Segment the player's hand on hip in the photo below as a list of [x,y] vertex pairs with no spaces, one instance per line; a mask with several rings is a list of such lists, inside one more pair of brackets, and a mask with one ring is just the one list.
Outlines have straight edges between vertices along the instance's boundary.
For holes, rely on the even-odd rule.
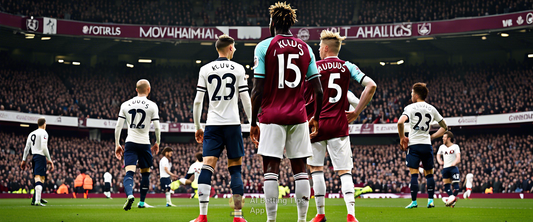
[[51,160],[47,160],[47,164],[50,164],[50,171],[54,171],[55,168],[53,162]]
[[254,146],[258,147],[260,134],[260,130],[259,126],[251,126],[250,131],[250,135],[252,142],[256,145]]
[[346,118],[347,116],[348,123],[350,123],[354,121],[358,118],[359,115],[354,111],[348,111],[344,112],[346,113]]
[[159,145],[160,144],[156,143],[152,146],[151,151],[152,151],[152,155],[157,155],[159,151]]
[[313,116],[309,121],[309,125],[311,128],[310,138],[312,139],[317,136],[318,132],[319,125],[318,121],[315,120]]
[[400,142],[400,147],[402,151],[407,151],[408,147],[409,139],[408,137],[405,137],[401,139]]
[[116,155],[117,159],[122,160],[122,159],[124,152],[124,151],[120,145],[116,145],[115,152],[115,157]]
[[195,133],[195,138],[197,143],[203,143],[204,133],[205,132],[201,129],[198,129]]
[[26,166],[26,161],[21,161],[20,164],[20,168],[23,170],[25,170]]

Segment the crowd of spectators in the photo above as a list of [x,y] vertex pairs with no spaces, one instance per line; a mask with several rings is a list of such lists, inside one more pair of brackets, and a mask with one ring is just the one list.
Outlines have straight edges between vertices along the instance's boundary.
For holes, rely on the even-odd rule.
[[[0,64],[0,87],[5,89],[0,94],[0,110],[11,110],[29,113],[70,116],[84,118],[117,119],[120,105],[125,101],[137,95],[134,88],[136,80],[143,78],[149,79],[153,87],[150,98],[158,104],[162,122],[192,122],[192,106],[196,90],[198,66],[168,67],[164,66],[138,67],[133,69],[102,64],[95,67],[81,66],[71,66],[58,64],[47,66],[18,63],[5,58],[7,62]],[[393,123],[397,121],[403,110],[410,102],[410,88],[416,82],[426,82],[430,91],[427,101],[436,107],[444,117],[451,117],[509,113],[533,110],[533,70],[531,65],[510,62],[506,64],[442,65],[390,66],[373,68],[360,67],[362,71],[375,80],[379,87],[370,104],[354,123]],[[357,82],[352,82],[350,89],[359,97],[363,89]],[[207,116],[207,101],[205,101],[201,121],[205,121]],[[241,123],[248,123],[241,104]]]
[[[458,166],[461,174],[461,186],[464,190],[464,180],[467,173],[474,174],[473,192],[484,192],[486,188],[493,187],[494,193],[532,192],[533,169],[533,135],[491,134],[468,135],[457,135],[456,140],[461,150],[461,162]],[[48,173],[43,192],[52,193],[63,183],[72,188],[74,180],[83,168],[89,172],[94,181],[94,188],[92,192],[102,192],[103,174],[109,171],[113,176],[112,185],[115,193],[123,193],[122,179],[125,173],[121,161],[115,159],[113,142],[89,140],[88,138],[61,137],[50,134],[49,148],[57,170]],[[354,162],[353,179],[356,186],[371,186],[377,193],[408,193],[409,172],[405,164],[405,153],[399,150],[398,145],[362,145],[352,146]],[[22,189],[30,190],[33,186],[31,170],[22,171],[19,167],[19,162],[22,158],[24,143],[27,135],[0,132],[1,139],[0,144],[0,191],[7,192]],[[249,138],[245,138],[245,155],[243,159],[243,180],[246,193],[262,193],[263,173],[261,160]],[[195,153],[201,151],[201,146],[195,143],[163,143],[161,147],[173,147],[174,153],[172,160],[172,171],[181,177],[185,176],[190,165],[196,161]],[[225,150],[217,165],[217,173],[212,176],[213,187],[218,194],[230,193],[230,177],[227,167],[227,158]],[[327,193],[341,193],[339,176],[334,173],[329,155],[326,155],[325,167]],[[280,184],[287,186],[294,192],[294,181],[288,160],[284,159],[280,168]],[[159,192],[159,161],[162,155],[155,155],[151,173],[150,192]],[[435,170],[436,192],[444,193],[441,173],[442,167],[435,161]],[[426,181],[420,176],[421,191],[425,192]],[[442,142],[438,140],[432,143],[436,153]],[[135,177],[135,190],[139,190],[139,177]],[[192,191],[181,188],[181,192]]]
[[470,0],[466,1],[462,0],[438,1],[408,0],[400,0],[396,1],[384,0],[363,0],[359,12],[357,23],[362,24],[396,23],[401,22],[431,21],[451,19],[465,17],[471,17],[501,14],[533,9],[533,1],[529,0]]
[[170,25],[183,26],[195,26],[195,22],[193,18],[191,1],[170,1],[148,0],[124,0],[118,1],[96,0],[65,1],[59,0],[45,1],[25,0],[21,1],[17,0],[2,0],[0,3],[0,10],[12,14],[41,17],[48,17],[93,22],[112,23],[135,24]]
[[[268,26],[270,16],[267,8],[278,0],[271,0],[237,1],[223,0],[215,7],[214,0],[204,0],[200,2],[202,8],[201,12],[195,13],[193,9],[195,1],[189,0],[184,1],[134,0],[109,1],[101,0],[84,0],[72,2],[59,0],[47,1],[25,0],[21,1],[13,0],[0,0],[0,11],[18,15],[41,16],[95,22],[133,24],[196,26],[196,19],[203,20],[203,26],[225,25],[234,26],[249,26],[254,25]],[[502,1],[492,0],[468,0],[436,1],[406,0],[394,1],[386,0],[365,0],[356,8],[356,1],[342,0],[321,1],[317,0],[296,0],[288,2],[298,10],[298,21],[297,26],[323,26],[384,23],[424,21],[429,21],[507,13],[533,9],[533,0],[506,0]],[[356,10],[358,16],[354,17]]]

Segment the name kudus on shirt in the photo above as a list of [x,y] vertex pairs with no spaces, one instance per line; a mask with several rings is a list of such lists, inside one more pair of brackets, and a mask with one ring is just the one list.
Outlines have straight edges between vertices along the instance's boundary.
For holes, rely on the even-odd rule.
[[225,63],[218,63],[220,64],[216,64],[212,66],[213,71],[216,71],[218,69],[229,68],[230,70],[234,70],[234,68],[233,64]]
[[345,72],[346,70],[345,65],[339,62],[327,62],[319,65],[317,63],[318,69],[318,71],[321,72],[324,70],[338,69],[339,70],[342,72]]
[[279,41],[277,41],[278,46],[282,49],[286,47],[290,47],[297,48],[299,49],[299,53],[297,53],[301,56],[304,55],[303,47],[302,44],[301,44],[294,40],[288,39],[283,39]]

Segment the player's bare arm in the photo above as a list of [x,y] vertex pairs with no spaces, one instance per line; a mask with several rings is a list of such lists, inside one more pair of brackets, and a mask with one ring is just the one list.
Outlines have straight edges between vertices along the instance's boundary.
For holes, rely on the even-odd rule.
[[[319,123],[320,113],[322,109],[322,104],[319,102],[315,102],[316,108],[315,115],[309,122],[310,127],[311,125],[312,131],[310,134],[310,138],[312,139],[317,136],[318,132]],[[322,86],[320,80],[320,78],[314,78],[309,81],[309,83],[312,87],[314,91],[314,95],[316,99],[316,101],[322,101],[323,97],[323,93]]]
[[442,155],[441,154],[437,154],[437,161],[441,166],[445,164],[444,163],[442,159]]
[[400,141],[400,146],[402,150],[406,150],[407,148],[408,143],[409,139],[405,135],[404,127],[404,123],[408,120],[408,117],[406,115],[402,115],[398,121],[397,125]]
[[122,160],[123,154],[124,154],[124,150],[120,144],[120,137],[124,122],[125,122],[125,119],[123,117],[119,117],[115,129],[115,155],[118,160]]
[[435,140],[434,139],[442,137],[447,130],[447,125],[444,119],[443,119],[438,123],[440,127],[438,131],[435,133],[431,135],[431,140]]
[[376,83],[370,78],[367,76],[363,79],[362,84],[365,88],[362,93],[358,104],[353,111],[347,111],[346,113],[348,121],[348,122],[352,122],[356,120],[360,114],[371,100],[376,91],[377,87]]
[[201,127],[200,122],[202,111],[203,101],[205,93],[203,92],[197,91],[193,106],[193,120],[196,128],[195,137],[197,143],[203,143],[203,139],[204,133],[202,128]]
[[262,98],[264,87],[264,80],[260,78],[254,78],[253,82],[253,86],[251,99],[252,103],[252,113],[250,135],[252,141],[256,146],[257,147],[259,143],[260,128],[257,124],[257,116],[262,102]]

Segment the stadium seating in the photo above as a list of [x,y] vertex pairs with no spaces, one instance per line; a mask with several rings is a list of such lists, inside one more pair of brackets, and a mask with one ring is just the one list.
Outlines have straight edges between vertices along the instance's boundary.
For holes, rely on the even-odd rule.
[[[269,16],[268,7],[276,0],[234,1],[225,0],[221,1],[205,0],[197,2],[193,1],[163,1],[151,0],[147,1],[137,0],[109,1],[102,0],[62,1],[56,0],[51,2],[47,1],[28,0],[24,1],[10,0],[0,2],[0,11],[14,14],[32,16],[42,16],[93,22],[132,24],[172,25],[196,26],[198,21],[203,21],[198,24],[205,26],[224,25],[236,26],[251,25],[258,25],[267,26],[269,22]],[[499,1],[494,0],[486,1],[473,0],[463,1],[458,0],[448,1],[436,1],[406,0],[397,1],[385,0],[363,0],[360,5],[356,7],[356,1],[342,0],[321,1],[315,0],[308,1],[300,0],[289,1],[298,11],[298,26],[320,26],[385,23],[400,22],[428,21],[499,14],[533,9],[532,1],[523,0]]]
[[[532,192],[532,165],[533,155],[531,151],[533,136],[529,135],[489,134],[490,135],[460,136],[456,138],[461,149],[462,160],[460,166],[461,178],[463,182],[467,173],[474,173],[473,192],[482,192],[489,187],[494,187],[494,193]],[[56,165],[56,170],[48,175],[44,188],[45,193],[53,193],[63,182],[73,188],[73,182],[80,170],[85,169],[91,172],[95,186],[93,192],[101,192],[104,172],[109,171],[113,176],[114,192],[123,192],[122,181],[124,174],[121,162],[115,158],[113,150],[114,142],[108,141],[95,141],[84,138],[62,137],[50,134],[49,147]],[[366,145],[364,146],[353,146],[354,167],[352,173],[355,184],[360,186],[369,185],[377,192],[399,193],[408,186],[409,173],[405,165],[405,154],[398,149],[396,145]],[[26,141],[26,135],[0,132],[0,192],[14,191],[22,188],[28,190],[33,187],[31,170],[21,171],[18,163],[22,158],[24,141]],[[261,157],[255,154],[256,150],[249,139],[245,137],[245,156],[243,162],[243,180],[246,193],[262,193],[262,184],[263,178]],[[189,167],[195,160],[194,154],[201,148],[195,143],[176,144],[162,143],[161,147],[171,146],[174,150],[172,171],[184,177]],[[227,158],[225,150],[217,166],[217,174],[213,175],[213,187],[217,193],[230,193],[229,181],[230,177],[227,167]],[[325,170],[327,193],[340,193],[340,179],[333,171],[329,156],[326,156],[325,164],[328,168]],[[294,182],[290,168],[289,160],[285,159],[281,168],[280,183],[294,189]],[[159,159],[163,156],[159,155],[154,158],[154,167],[151,174],[150,192],[159,192]],[[436,163],[436,191],[444,192],[441,174],[442,167]],[[425,180],[420,177],[421,191],[424,192]],[[140,187],[140,177],[135,177],[136,189]],[[442,141],[436,141],[433,145],[436,152]]]
[[[120,104],[136,95],[134,88],[136,80],[146,78],[150,80],[153,88],[150,98],[158,104],[162,122],[192,122],[192,105],[196,93],[197,73],[199,67],[171,67],[159,66],[147,68],[139,67],[132,69],[101,64],[93,68],[85,66],[70,66],[58,64],[50,66],[22,63],[10,60],[7,56],[0,56],[8,62],[0,64],[0,87],[6,89],[0,93],[0,110],[13,110],[22,112],[104,119],[117,119]],[[375,80],[379,88],[370,105],[354,123],[387,123],[396,122],[406,105],[410,104],[410,87],[417,81],[427,82],[430,92],[427,101],[435,106],[444,117],[450,117],[507,113],[533,110],[533,73],[531,65],[510,63],[504,64],[455,65],[431,66],[427,65],[368,68],[360,67],[366,74]],[[361,95],[362,88],[358,83],[352,82],[351,89],[357,96]],[[202,121],[206,119],[207,103],[204,102]],[[241,123],[247,123],[244,112],[241,105]],[[516,96],[507,98],[499,92],[509,92]]]

